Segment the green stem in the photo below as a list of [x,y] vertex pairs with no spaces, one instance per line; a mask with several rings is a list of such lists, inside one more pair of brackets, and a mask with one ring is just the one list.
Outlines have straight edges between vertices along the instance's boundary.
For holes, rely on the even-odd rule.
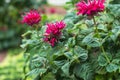
[[108,63],[110,63],[110,61],[105,51],[103,46],[101,46],[101,51],[102,49],[103,54],[105,57]]
[[38,31],[39,26],[38,25],[34,26],[36,27],[37,35],[38,39],[39,37],[39,29]]
[[21,35],[23,38],[26,38],[27,35],[31,34],[31,31],[29,31]]
[[[95,27],[95,31],[98,35],[99,34],[96,21],[93,15],[93,20]],[[99,35],[99,37],[100,37],[100,36]]]
[[[102,51],[104,56],[106,59],[109,64],[110,62],[110,61],[107,55],[103,46],[102,44],[100,47]],[[95,32],[97,33],[98,37],[99,39],[100,37],[99,32],[97,26],[96,21],[93,15],[93,20],[95,27]]]

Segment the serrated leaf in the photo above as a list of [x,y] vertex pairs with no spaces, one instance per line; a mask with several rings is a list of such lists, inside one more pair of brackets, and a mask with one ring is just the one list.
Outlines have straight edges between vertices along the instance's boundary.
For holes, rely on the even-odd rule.
[[101,54],[98,58],[98,62],[100,66],[106,66],[108,64],[106,58],[102,55]]
[[114,17],[113,16],[109,14],[104,14],[106,15],[103,15],[101,19],[105,22],[110,23],[114,21]]
[[27,73],[26,76],[35,75],[41,74],[39,75],[41,75],[47,71],[47,69],[41,68],[37,68],[35,69],[34,69]]
[[68,41],[68,45],[71,46],[75,45],[75,42],[76,44],[75,38],[69,38]]
[[98,29],[103,31],[107,31],[107,27],[105,25],[101,24],[99,24],[98,27]]
[[82,64],[80,64],[76,65],[74,69],[74,73],[76,76],[85,80],[93,80],[93,76],[94,72],[93,74],[93,69],[92,69],[90,64],[86,63]]
[[118,68],[119,70],[119,66],[115,64],[111,63],[107,65],[106,70],[109,72],[115,72]]
[[120,59],[113,59],[112,62],[114,64],[119,64],[120,63]]
[[93,35],[94,34],[90,34],[88,35],[83,39],[82,43],[89,46],[94,47],[100,47],[101,45],[101,43],[100,43],[98,38],[94,38]]
[[54,64],[58,67],[62,67],[66,62],[66,60],[62,60],[60,61],[54,61]]
[[65,52],[64,54],[68,59],[72,59],[73,57],[73,53],[69,52]]
[[118,26],[113,29],[112,30],[112,35],[110,36],[113,41],[115,42],[118,37],[120,34],[120,26]]
[[69,62],[65,64],[64,64],[61,69],[62,69],[62,70],[66,76],[69,76],[69,71],[70,63]]
[[88,51],[84,49],[79,46],[75,46],[74,50],[75,56],[77,56],[80,60],[85,61],[88,57]]

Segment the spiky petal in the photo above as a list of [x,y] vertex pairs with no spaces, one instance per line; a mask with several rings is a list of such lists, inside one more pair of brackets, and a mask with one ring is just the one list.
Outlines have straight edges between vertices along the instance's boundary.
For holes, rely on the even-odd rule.
[[77,15],[81,15],[80,14],[89,16],[93,16],[97,14],[99,13],[97,12],[101,12],[104,11],[105,7],[104,4],[105,0],[88,0],[86,4],[86,2],[82,0],[82,1],[77,3],[76,6],[78,13],[77,11]]
[[38,24],[41,20],[41,16],[37,10],[29,10],[31,11],[24,14],[26,15],[22,15],[23,19],[22,22],[28,25],[33,26],[34,24]]
[[55,46],[55,42],[56,44],[60,38],[62,33],[61,30],[65,28],[65,23],[62,21],[54,23],[49,23],[47,24],[47,28],[44,35],[45,36],[44,41],[49,43],[49,45],[50,43],[53,48]]

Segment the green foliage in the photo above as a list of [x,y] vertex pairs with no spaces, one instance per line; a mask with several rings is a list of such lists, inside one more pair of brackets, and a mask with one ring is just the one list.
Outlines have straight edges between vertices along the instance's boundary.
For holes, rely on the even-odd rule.
[[[15,49],[16,50],[11,49],[13,50],[9,50],[7,56],[4,61],[0,63],[0,79],[3,80],[22,80],[23,76],[24,78],[23,67],[24,61],[23,56],[23,52],[21,50]],[[13,55],[13,53],[15,54],[17,55]]]
[[100,44],[99,39],[94,37],[94,34],[90,34],[84,38],[82,42],[84,42],[82,43],[91,47],[100,47],[101,46],[101,42]]
[[[25,78],[29,77],[29,75],[32,75],[35,79],[36,80],[49,80],[47,79],[54,80],[115,80],[119,80],[120,72],[120,54],[119,50],[120,44],[120,27],[119,29],[120,23],[120,18],[119,5],[113,5],[110,4],[106,7],[106,11],[95,18],[97,24],[95,26],[93,20],[89,20],[84,17],[86,16],[77,16],[75,12],[75,11],[70,9],[71,13],[70,11],[63,19],[63,20],[66,24],[66,28],[61,32],[63,33],[61,39],[56,43],[55,47],[52,47],[48,44],[43,41],[43,35],[45,31],[46,26],[43,25],[38,31],[38,32],[35,30],[29,31],[24,34],[23,44],[20,46],[25,49],[26,64],[30,64],[29,65],[30,72],[27,73]],[[75,3],[70,2],[70,3],[67,4],[72,5]]]
[[103,55],[100,55],[98,58],[99,65],[102,66],[106,66],[107,65],[107,61]]
[[111,3],[114,4],[120,4],[120,1],[118,0],[111,0]]
[[75,66],[74,71],[74,73],[76,76],[85,80],[93,80],[93,76],[94,74],[93,70],[91,66],[91,64],[87,63],[83,63],[85,64],[80,64]]

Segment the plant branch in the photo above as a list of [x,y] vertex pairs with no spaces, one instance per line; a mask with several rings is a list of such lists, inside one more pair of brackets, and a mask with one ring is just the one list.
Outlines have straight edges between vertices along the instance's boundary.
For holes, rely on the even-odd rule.
[[[107,55],[103,46],[102,44],[100,47],[103,53],[103,54],[105,57],[108,63],[110,63],[110,61]],[[99,39],[100,38],[101,38],[99,34],[98,27],[97,29],[97,24],[95,19],[93,15],[93,20],[95,28],[95,32],[97,33]]]
[[40,25],[35,25],[35,27],[37,32],[37,36],[39,39],[39,28],[38,30],[39,26]]

